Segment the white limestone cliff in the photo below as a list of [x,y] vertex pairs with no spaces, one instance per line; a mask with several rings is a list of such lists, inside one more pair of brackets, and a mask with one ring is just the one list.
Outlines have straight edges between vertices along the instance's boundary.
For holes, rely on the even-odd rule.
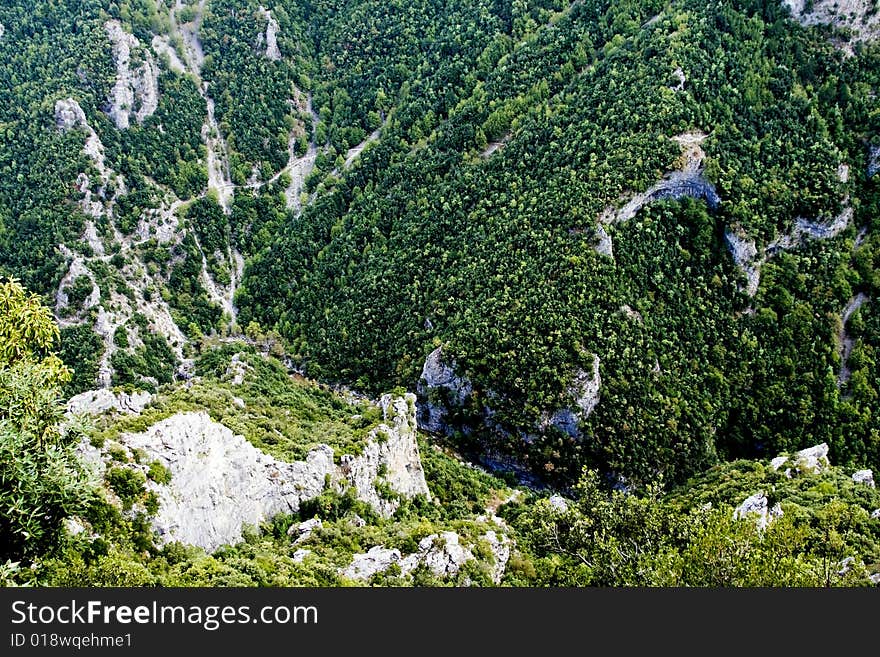
[[[112,45],[113,57],[116,68],[117,78],[109,97],[110,107],[108,113],[118,129],[127,129],[130,124],[130,117],[133,112],[138,123],[142,123],[146,117],[152,115],[158,107],[158,71],[151,52],[142,46],[135,36],[125,31],[118,20],[108,20],[103,26]],[[142,60],[136,64],[136,58]]]
[[[266,454],[204,412],[182,412],[160,421],[144,431],[119,435],[118,444],[131,453],[138,449],[147,455],[147,462],[158,461],[171,473],[170,483],[164,484],[148,481],[146,486],[158,496],[159,508],[151,522],[160,544],[176,541],[201,547],[209,551],[241,540],[243,526],[256,525],[279,513],[297,511],[302,502],[320,495],[329,483],[338,489],[353,487],[359,499],[371,504],[378,513],[389,517],[397,507],[400,501],[384,499],[375,488],[380,481],[401,497],[429,495],[416,444],[414,396],[410,394],[402,398],[388,399],[388,420],[370,433],[362,454],[355,457],[343,457],[341,465],[334,463],[333,449],[324,444],[310,451],[305,460],[291,463],[280,461]],[[100,391],[71,401],[74,408],[87,411],[114,408],[120,401],[107,391]],[[99,475],[109,459],[106,447],[99,450],[84,441],[79,449],[82,460],[93,464]],[[147,471],[142,458],[140,464],[132,463],[126,466]]]

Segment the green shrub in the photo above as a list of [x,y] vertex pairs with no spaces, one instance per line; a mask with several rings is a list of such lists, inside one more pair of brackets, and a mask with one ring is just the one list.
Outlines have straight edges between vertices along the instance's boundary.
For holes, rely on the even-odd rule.
[[170,470],[157,460],[155,460],[150,463],[147,475],[149,478],[157,483],[166,485],[170,483],[172,475]]
[[105,478],[109,486],[119,497],[122,503],[124,509],[129,509],[138,501],[145,492],[144,485],[146,481],[145,475],[138,470],[130,468],[115,466],[111,466],[106,473]]

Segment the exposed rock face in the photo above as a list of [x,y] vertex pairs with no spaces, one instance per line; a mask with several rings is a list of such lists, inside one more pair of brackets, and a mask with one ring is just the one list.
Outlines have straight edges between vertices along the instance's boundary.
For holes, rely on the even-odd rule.
[[597,242],[595,248],[596,252],[609,258],[614,259],[613,250],[613,243],[612,239],[602,224],[599,224],[596,229],[596,236]]
[[827,444],[823,443],[818,445],[798,451],[794,456],[793,461],[793,465],[799,472],[807,474],[818,474],[831,466],[827,455],[829,448]]
[[676,84],[670,87],[673,91],[678,92],[684,90],[687,79],[685,74],[683,70],[678,66],[673,72],[674,77],[676,78],[677,82]]
[[56,126],[62,131],[67,131],[76,127],[85,127],[87,121],[84,113],[77,101],[71,98],[56,101],[55,108],[55,116]]
[[747,498],[735,509],[733,515],[734,519],[743,519],[749,517],[754,518],[758,528],[763,530],[774,520],[784,515],[781,506],[777,503],[770,509],[769,502],[764,492],[759,492]]
[[123,392],[115,393],[108,389],[104,388],[96,390],[84,392],[69,399],[67,403],[67,413],[71,415],[76,414],[99,415],[108,411],[112,411],[129,414],[139,414],[153,399],[153,395],[145,391],[136,391],[132,393]]
[[725,233],[725,240],[732,255],[734,262],[745,274],[747,278],[746,293],[750,296],[756,295],[760,280],[760,264],[757,260],[757,248],[754,240],[749,239],[741,230],[733,231],[727,229]]
[[510,556],[512,544],[511,540],[504,534],[499,535],[495,531],[491,530],[486,532],[482,538],[488,543],[493,556],[494,562],[490,577],[495,584],[499,584],[505,572]]
[[259,8],[260,15],[267,21],[267,25],[265,34],[266,50],[265,54],[271,61],[277,61],[281,59],[281,54],[277,42],[277,35],[280,29],[278,22],[274,19],[269,11],[265,7],[261,6]]
[[856,41],[872,40],[880,34],[880,18],[874,10],[873,2],[869,0],[814,0],[808,3],[804,0],[783,0],[783,4],[789,8],[792,17],[804,25],[809,26],[824,24],[833,25],[851,30]]
[[870,300],[868,296],[861,292],[850,300],[841,315],[841,324],[838,336],[838,352],[841,362],[838,374],[838,386],[842,386],[847,383],[851,375],[851,371],[848,364],[855,342],[854,338],[847,333],[847,325],[852,315],[863,305]]
[[867,169],[867,176],[870,178],[880,170],[880,147],[876,146],[872,146],[869,150],[869,159]]
[[778,470],[784,466],[788,465],[785,471],[785,475],[790,478],[797,474],[818,474],[831,466],[827,456],[829,448],[827,444],[823,443],[818,445],[798,451],[793,456],[779,455],[771,461],[770,465],[773,470]]
[[186,73],[186,66],[180,59],[177,53],[171,45],[167,36],[157,36],[153,37],[151,44],[155,52],[160,55],[164,55],[168,57],[168,65],[172,71],[182,74]]
[[574,402],[572,407],[558,409],[542,423],[542,430],[552,425],[573,438],[579,438],[579,423],[591,414],[600,399],[601,376],[599,370],[600,358],[594,354],[592,372],[578,370],[568,391]]
[[568,512],[568,503],[566,499],[559,495],[552,495],[548,500],[550,507],[555,511],[562,513]]
[[290,559],[295,563],[301,563],[310,553],[311,555],[311,550],[307,549],[297,549],[293,554]]
[[[223,425],[214,421],[204,412],[179,413],[156,424],[143,432],[119,436],[119,443],[128,450],[143,449],[150,461],[157,460],[171,472],[171,481],[166,485],[148,482],[148,486],[159,496],[159,510],[152,522],[160,543],[179,541],[211,550],[240,540],[243,524],[256,525],[278,513],[298,511],[301,502],[321,494],[328,480],[338,488],[354,487],[359,498],[371,504],[381,515],[391,515],[400,501],[383,499],[374,487],[379,480],[400,496],[429,495],[416,444],[414,397],[411,393],[404,398],[388,399],[388,424],[382,424],[369,435],[362,454],[356,457],[344,456],[340,467],[335,464],[332,449],[324,444],[310,451],[305,461],[290,463],[279,461],[261,451]],[[77,408],[115,408],[116,398],[108,391],[96,391],[93,396],[77,401]],[[82,458],[100,471],[109,457],[86,442],[79,447]],[[320,521],[306,521],[295,528],[300,540],[320,525]],[[145,471],[147,466],[131,465]]]
[[599,223],[611,223],[624,222],[633,218],[644,205],[653,201],[665,199],[677,199],[688,197],[705,200],[711,209],[715,209],[721,202],[714,185],[703,177],[705,154],[700,145],[707,136],[700,132],[688,132],[670,138],[679,144],[682,150],[681,164],[680,168],[667,174],[663,179],[644,192],[633,195],[630,200],[618,209],[609,206],[599,217]]
[[309,539],[314,531],[321,528],[323,525],[322,521],[318,518],[313,518],[302,522],[297,525],[292,525],[287,532],[290,537],[294,539],[294,544],[298,544],[304,542]]
[[624,314],[627,318],[635,321],[640,324],[644,323],[643,322],[643,318],[640,312],[634,309],[628,304],[625,304],[619,307],[620,312]]
[[366,553],[354,555],[353,561],[348,567],[341,571],[341,575],[349,579],[360,580],[367,580],[375,574],[387,570],[392,564],[401,562],[401,554],[399,550],[395,549],[388,549],[381,546],[375,546]]
[[[463,408],[473,392],[473,384],[468,378],[457,374],[455,361],[446,362],[441,346],[429,354],[424,364],[417,389],[419,397],[418,428],[435,433],[447,433],[451,431],[447,419],[451,411]],[[544,432],[552,425],[573,438],[580,436],[579,423],[591,414],[600,399],[601,376],[599,372],[600,358],[594,354],[591,371],[578,370],[573,374],[572,381],[567,390],[570,401],[568,406],[545,412],[535,426],[536,430]],[[513,435],[495,417],[494,409],[485,404],[482,410],[482,417],[487,426],[505,435]],[[519,437],[528,442],[535,439],[537,435],[521,432]],[[490,400],[500,397],[489,389],[486,394]]]
[[152,522],[161,542],[178,541],[199,546],[210,551],[224,544],[239,541],[243,524],[256,525],[278,513],[296,511],[301,501],[317,496],[323,491],[326,476],[334,474],[333,451],[328,447],[322,446],[310,452],[305,462],[285,463],[268,456],[226,427],[214,421],[204,412],[178,414],[158,423],[142,433],[125,435],[121,442],[128,447],[143,450],[170,470],[172,477],[169,485],[152,484],[160,500],[160,508]]
[[415,420],[415,395],[409,393],[393,400],[390,395],[383,396],[380,402],[385,412],[385,421],[389,422],[389,410],[393,410],[389,424],[383,423],[369,434],[367,445],[360,456],[342,455],[340,470],[347,483],[355,488],[360,499],[370,504],[380,515],[389,516],[397,509],[400,501],[384,499],[376,489],[374,483],[380,476],[380,471],[386,471],[382,478],[394,492],[406,497],[421,495],[430,496],[421,463],[416,438],[417,426]]
[[[149,50],[142,48],[137,38],[124,31],[118,20],[109,20],[103,25],[112,44],[113,56],[117,71],[117,79],[109,97],[110,107],[108,113],[118,129],[127,129],[130,124],[130,116],[133,111],[138,123],[154,113],[158,105],[158,74],[152,54]],[[132,50],[143,60],[135,69],[132,59]]]
[[852,476],[853,482],[866,485],[871,488],[875,488],[875,483],[872,470],[870,469],[863,469],[855,472]]
[[880,519],[880,508],[878,508],[871,512],[870,517],[873,519]]
[[456,575],[465,563],[474,558],[472,552],[460,544],[458,534],[454,532],[443,532],[439,534],[432,534],[422,539],[419,543],[419,551],[407,557],[401,562],[401,569],[404,574],[408,573],[415,569],[419,564],[423,564],[434,574],[441,577],[447,577]]
[[[398,564],[402,576],[410,575],[419,565],[424,565],[436,576],[444,578],[454,577],[468,561],[475,561],[475,556],[469,547],[463,545],[457,532],[446,531],[439,534],[432,534],[423,538],[419,543],[418,551],[403,557],[399,550],[376,546],[372,548],[366,553],[355,555],[351,564],[341,572],[342,576],[352,579],[367,580],[375,574],[386,570],[393,564]],[[487,542],[493,555],[493,561],[490,577],[495,584],[500,583],[510,556],[511,540],[504,535],[498,535],[494,530],[489,530],[479,538]]]
[[350,167],[368,145],[378,140],[381,135],[382,128],[380,127],[375,130],[364,139],[361,143],[356,145],[347,151],[344,166],[346,169]]
[[810,219],[801,217],[795,218],[795,223],[790,232],[780,236],[772,242],[761,253],[757,248],[755,241],[749,238],[740,227],[725,230],[725,240],[736,264],[746,275],[748,282],[745,290],[749,296],[754,296],[758,289],[761,267],[767,260],[779,252],[796,248],[809,239],[829,239],[835,237],[847,228],[853,216],[853,209],[848,205],[849,199],[844,197],[843,201],[846,207],[836,216],[829,219]]
[[81,128],[88,134],[82,151],[91,158],[102,179],[102,183],[106,183],[110,177],[110,172],[106,166],[105,162],[104,147],[100,139],[87,120],[84,112],[78,102],[72,98],[67,98],[56,101],[54,111],[56,126],[62,131],[67,131],[76,128]]
[[462,406],[474,390],[469,378],[458,376],[455,371],[456,362],[446,363],[443,357],[442,347],[439,347],[428,355],[424,364],[417,390],[420,398],[424,400],[420,406],[418,416],[418,425],[421,429],[436,433],[443,432],[446,428],[446,419],[450,406]]
[[90,271],[85,267],[83,258],[78,256],[72,261],[68,271],[62,279],[57,290],[55,300],[55,306],[56,314],[60,315],[63,310],[67,309],[69,302],[67,290],[74,282],[77,279],[84,276],[90,280],[92,284],[92,288],[87,298],[83,301],[82,310],[87,310],[97,305],[100,300],[100,292]]
[[775,471],[780,469],[784,464],[788,462],[788,456],[779,456],[771,460],[770,467]]
[[226,377],[230,378],[233,385],[242,385],[247,374],[252,368],[247,362],[242,359],[241,354],[237,353],[232,356],[232,357],[226,371]]

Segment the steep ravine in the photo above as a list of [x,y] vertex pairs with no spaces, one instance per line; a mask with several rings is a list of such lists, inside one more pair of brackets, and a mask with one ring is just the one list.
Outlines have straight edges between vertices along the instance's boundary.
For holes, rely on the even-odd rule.
[[176,0],[176,6],[169,13],[172,35],[179,35],[184,46],[184,59],[186,63],[186,69],[196,80],[200,94],[206,103],[206,121],[202,128],[201,134],[207,153],[208,189],[216,192],[221,205],[227,214],[230,210],[235,187],[231,180],[228,150],[228,146],[215,117],[215,104],[209,93],[208,85],[200,76],[205,57],[199,34],[205,10],[206,0],[201,0],[196,6],[195,16],[192,21],[185,23],[178,22],[178,15],[184,8],[183,0]]

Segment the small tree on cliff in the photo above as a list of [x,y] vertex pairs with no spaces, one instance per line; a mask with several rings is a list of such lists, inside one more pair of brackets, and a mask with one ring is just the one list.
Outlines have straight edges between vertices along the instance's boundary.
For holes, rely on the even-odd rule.
[[63,518],[82,510],[87,502],[90,489],[83,469],[73,452],[74,435],[59,430],[62,408],[59,400],[61,388],[71,377],[71,372],[52,351],[59,337],[58,327],[38,296],[29,293],[15,280],[0,281],[0,560],[28,560],[56,546]]

